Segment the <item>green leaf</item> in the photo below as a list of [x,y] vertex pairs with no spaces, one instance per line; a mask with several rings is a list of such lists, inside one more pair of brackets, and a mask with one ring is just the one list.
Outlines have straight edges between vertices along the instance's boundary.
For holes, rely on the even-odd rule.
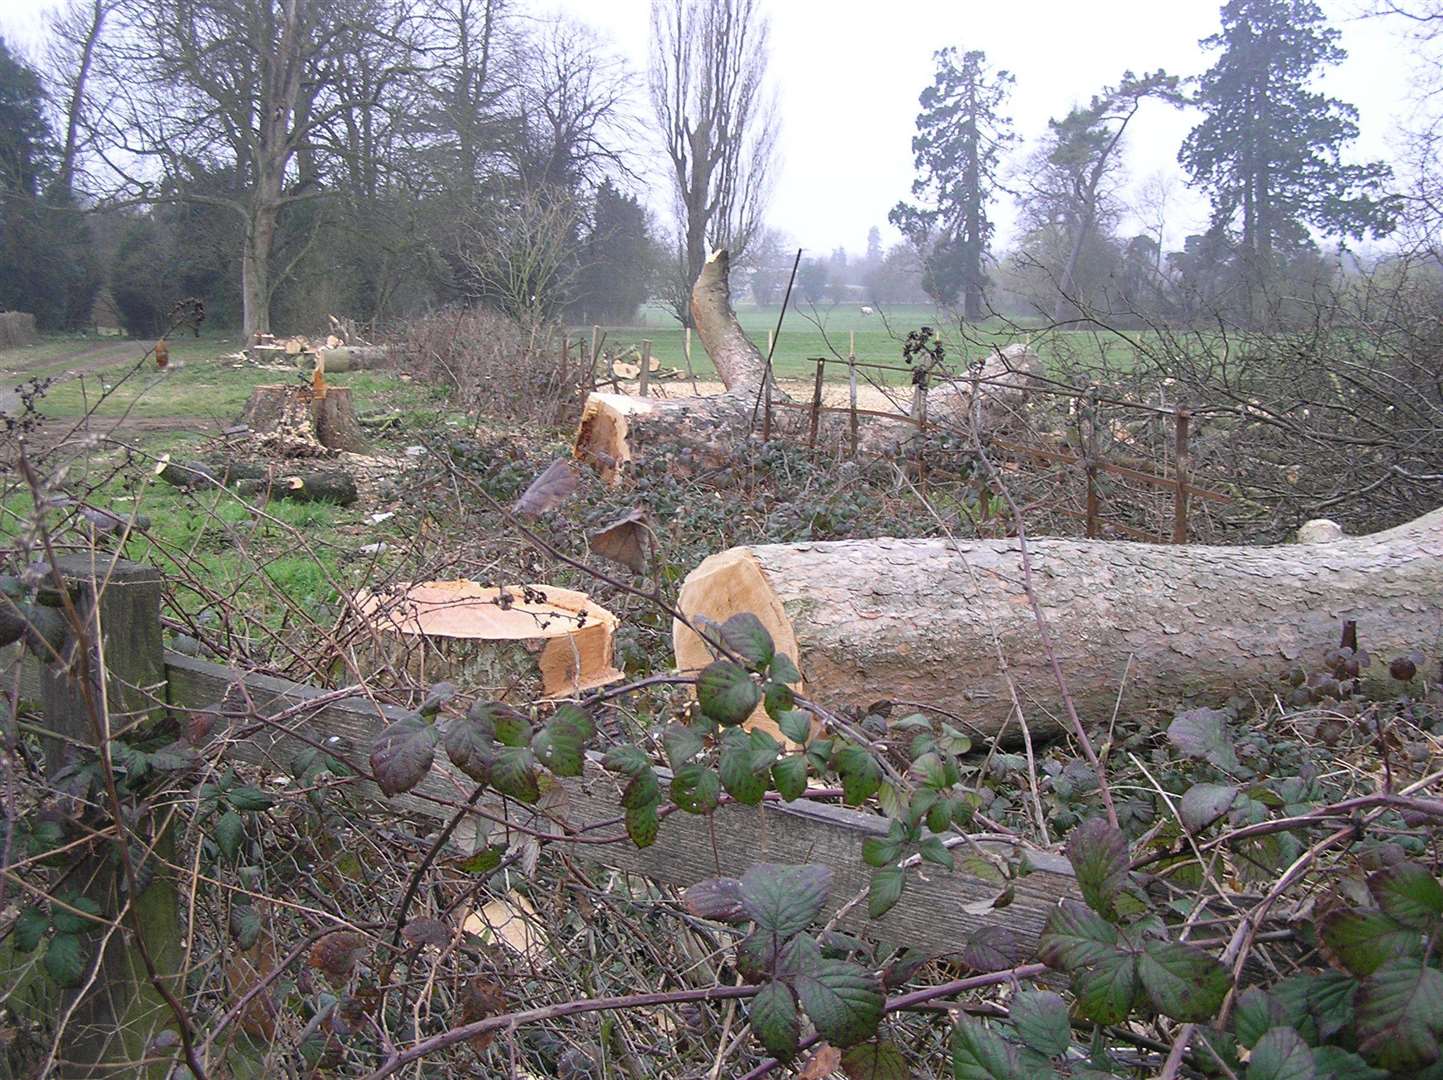
[[1252,1051],[1245,1080],[1315,1080],[1317,1075],[1312,1051],[1293,1028],[1279,1026],[1271,1029],[1261,1037]]
[[777,653],[772,659],[769,671],[770,679],[783,684],[795,684],[801,682],[801,674],[790,657],[785,654]]
[[538,764],[535,755],[525,746],[517,747],[508,745],[498,751],[492,765],[490,783],[496,791],[525,803],[534,803],[541,797],[537,772]]
[[415,714],[408,714],[390,724],[379,733],[373,742],[370,757],[370,766],[377,784],[385,795],[392,796],[409,790],[419,784],[431,769],[438,738],[438,729]]
[[628,835],[637,848],[646,848],[655,843],[660,825],[655,802],[633,807],[627,807],[625,813],[625,827]]
[[691,763],[676,770],[670,788],[672,801],[683,811],[694,814],[706,814],[715,809],[719,802],[721,786],[717,773],[698,763]]
[[830,892],[832,873],[828,867],[820,865],[789,865],[758,863],[749,868],[741,879],[741,896],[749,916],[761,930],[785,939],[798,934],[818,919]]
[[1272,995],[1258,987],[1254,986],[1246,989],[1237,999],[1233,1015],[1234,1031],[1239,1044],[1250,1049],[1268,1031],[1284,1022],[1286,1018],[1286,1012],[1281,1003]]
[[791,742],[798,745],[804,745],[809,737],[811,729],[811,713],[804,710],[789,710],[780,713],[775,719],[782,734]]
[[653,806],[660,802],[662,797],[658,778],[654,770],[648,766],[644,770],[631,777],[624,790],[621,801],[623,807],[628,810],[637,809],[647,806]]
[[900,822],[893,821],[885,837],[871,836],[864,838],[862,846],[862,858],[867,865],[876,868],[884,867],[896,863],[900,857],[905,841],[905,829]]
[[1179,942],[1149,941],[1144,946],[1137,964],[1138,975],[1155,1009],[1170,1018],[1186,1022],[1204,1022],[1216,1015],[1231,984],[1231,974],[1218,960],[1196,948]]
[[585,713],[573,706],[562,706],[531,740],[531,749],[537,760],[556,776],[573,777],[582,775],[585,747],[594,727]]
[[58,933],[50,939],[43,960],[43,967],[50,978],[57,986],[69,988],[77,985],[82,981],[86,966],[86,952],[82,938],[78,934]]
[[782,982],[772,981],[764,985],[751,1002],[748,1014],[750,1023],[768,1052],[781,1061],[789,1060],[796,1052],[799,1034],[799,1017],[792,990]]
[[254,946],[259,939],[262,929],[262,921],[252,905],[236,903],[232,906],[229,915],[229,928],[232,937],[240,949],[246,950]]
[[1065,900],[1051,912],[1038,945],[1038,958],[1054,969],[1069,972],[1098,963],[1118,952],[1118,938],[1116,928],[1088,908],[1072,900]]
[[873,919],[879,919],[894,907],[901,897],[905,882],[904,870],[897,865],[874,870],[869,881],[868,903],[869,917]]
[[1368,976],[1393,957],[1422,955],[1422,941],[1418,931],[1403,925],[1384,912],[1366,909],[1337,909],[1327,914],[1322,922],[1321,937],[1330,957],[1355,975]]
[[496,741],[505,747],[518,748],[528,747],[533,735],[533,726],[527,716],[515,709],[507,707],[497,707],[490,712]]
[[848,744],[838,749],[834,755],[836,768],[842,780],[844,802],[848,805],[859,805],[876,793],[880,786],[882,774],[881,767],[870,752],[861,747]]
[[457,864],[463,872],[473,874],[480,874],[489,872],[499,866],[504,855],[504,849],[499,846],[488,846],[477,851]]
[[949,869],[955,869],[955,859],[952,851],[948,849],[942,839],[934,834],[923,838],[918,847],[918,852],[924,860]]
[[1031,1049],[1047,1057],[1058,1057],[1066,1052],[1072,1041],[1067,1005],[1059,995],[1051,991],[1020,991],[1014,995],[1009,1007],[1009,1019],[1022,1042]]
[[739,726],[751,715],[761,700],[760,690],[747,671],[731,661],[719,660],[710,664],[699,673],[697,680],[697,697],[703,712],[712,720],[725,726]]
[[216,822],[213,828],[212,836],[223,856],[228,859],[235,858],[244,839],[244,822],[240,815],[233,810],[227,810]]
[[607,770],[634,777],[651,770],[650,761],[643,751],[631,744],[617,744],[608,748],[605,753],[603,763]]
[[1003,971],[1022,963],[1032,952],[1031,944],[1023,940],[1011,927],[995,924],[980,927],[970,935],[960,954],[962,961],[970,968],[978,972],[990,972]]
[[952,1073],[955,1080],[1024,1080],[1016,1050],[985,1024],[962,1013],[957,1019],[952,1038]]
[[891,1042],[868,1042],[850,1048],[842,1057],[842,1069],[849,1080],[910,1080],[912,1073],[898,1047]]
[[1390,866],[1369,876],[1368,886],[1381,909],[1400,923],[1425,931],[1435,928],[1443,916],[1443,887],[1424,866],[1411,862],[1406,862]]
[[1387,1080],[1388,1075],[1387,1071],[1372,1068],[1360,1057],[1356,1054],[1335,1046],[1315,1047],[1312,1052],[1316,1072],[1320,1080]]
[[17,951],[29,953],[38,947],[49,926],[49,920],[43,911],[34,906],[28,906],[20,912],[13,926],[11,938]]
[[698,756],[703,751],[705,744],[702,735],[694,729],[684,724],[672,723],[664,731],[661,738],[663,750],[673,771],[678,770]]
[[721,784],[730,795],[743,805],[758,805],[767,791],[767,772],[764,766],[760,772],[753,768],[753,752],[746,737],[737,729],[729,729],[727,736],[735,734],[740,738],[725,740],[720,756],[719,771]]
[[753,671],[762,671],[772,660],[774,652],[773,638],[755,614],[744,612],[729,617],[719,628],[719,637],[728,650],[739,657]]
[[446,756],[461,771],[480,784],[491,783],[491,765],[496,756],[496,733],[488,714],[485,719],[477,720],[478,711],[474,705],[465,716],[456,716],[447,724],[442,743],[446,748]]
[[1227,726],[1230,714],[1223,710],[1199,708],[1179,713],[1168,727],[1167,736],[1174,746],[1187,755],[1206,760],[1223,771],[1231,771],[1239,767],[1233,741]]
[[1238,789],[1232,785],[1210,784],[1195,784],[1182,795],[1179,806],[1179,816],[1185,828],[1192,833],[1198,833],[1222,816],[1230,809],[1238,794]]
[[1141,994],[1136,958],[1127,953],[1113,952],[1094,964],[1072,972],[1072,987],[1080,1014],[1100,1024],[1117,1024],[1125,1020],[1138,1001]]
[[1127,841],[1123,834],[1102,818],[1092,818],[1075,829],[1069,838],[1067,853],[1084,900],[1092,909],[1106,916],[1113,915],[1115,900],[1128,885],[1130,858]]
[[771,771],[774,786],[784,800],[791,801],[801,796],[806,788],[807,775],[805,758],[800,753],[781,758],[774,764]]
[[1369,1063],[1394,1072],[1408,1073],[1436,1061],[1440,1054],[1439,1036],[1443,1021],[1443,973],[1413,958],[1391,959],[1374,972],[1362,985],[1357,995],[1355,1027],[1359,1041],[1358,1050]]
[[884,995],[880,982],[875,974],[847,961],[823,959],[814,965],[812,970],[794,979],[793,986],[804,1011],[820,1034],[836,1047],[844,1048],[874,1037],[882,1015]]
[[100,917],[100,906],[94,899],[77,893],[68,892],[58,898],[75,911],[68,910],[58,903],[53,905],[52,910],[51,922],[57,933],[68,934],[85,934],[95,931],[100,924],[76,912],[82,912],[95,917]]

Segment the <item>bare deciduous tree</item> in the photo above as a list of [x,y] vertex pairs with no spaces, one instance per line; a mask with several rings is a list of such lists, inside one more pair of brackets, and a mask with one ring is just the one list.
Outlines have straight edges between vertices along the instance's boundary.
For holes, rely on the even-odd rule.
[[765,79],[768,56],[768,25],[753,0],[653,0],[650,97],[671,168],[677,220],[677,268],[673,304],[679,319],[690,324],[686,301],[710,247],[726,246],[740,259],[761,226],[775,162],[776,117]]

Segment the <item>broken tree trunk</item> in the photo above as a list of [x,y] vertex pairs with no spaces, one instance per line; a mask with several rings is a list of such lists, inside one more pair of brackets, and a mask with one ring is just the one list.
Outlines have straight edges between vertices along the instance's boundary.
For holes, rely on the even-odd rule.
[[318,350],[316,354],[327,373],[339,373],[358,370],[368,370],[385,366],[389,359],[389,350],[387,346],[339,345]]
[[616,617],[583,593],[547,585],[488,587],[466,579],[405,585],[386,593],[364,591],[356,596],[357,608],[368,624],[362,635],[370,639],[373,658],[423,684],[449,680],[464,692],[483,694],[500,700],[529,701],[537,697],[569,697],[623,678],[612,662]]
[[[1032,584],[1073,701],[1084,724],[1106,726],[1115,711],[1190,701],[1210,705],[1239,692],[1278,690],[1280,676],[1297,666],[1320,670],[1324,652],[1338,643],[1341,622],[1355,619],[1360,643],[1374,657],[1376,674],[1391,656],[1421,648],[1433,656],[1443,630],[1443,509],[1394,529],[1317,546],[1213,547],[1043,539],[1028,541]],[[822,704],[866,706],[879,701],[925,704],[954,715],[984,736],[1021,734],[999,654],[1003,655],[1033,735],[1055,733],[1066,723],[1062,702],[1022,581],[1020,545],[1014,540],[969,541],[879,539],[734,548],[709,557],[686,578],[677,604],[683,613],[721,622],[736,612],[751,611],[770,629],[780,649],[796,658],[806,692]],[[693,672],[712,656],[695,633],[677,622],[673,640],[679,669]]]
[[320,394],[310,385],[287,385],[263,385],[255,387],[245,408],[242,419],[262,448],[286,456],[320,456],[329,451],[362,452],[366,445],[356,418],[350,388],[328,387]]
[[[736,462],[759,423],[767,360],[743,332],[730,305],[728,252],[722,248],[708,258],[693,288],[691,302],[692,321],[726,389],[721,395],[659,400],[598,392],[588,396],[574,443],[575,457],[592,465],[610,483],[617,483],[644,459],[662,458],[669,467],[686,473]],[[1013,415],[1026,396],[1028,380],[1041,369],[1034,355],[1019,345],[1000,351],[986,362],[978,379],[947,380],[928,392],[926,414],[932,422],[967,422],[974,386],[983,396],[983,426],[996,427]],[[866,449],[891,452],[917,435],[913,423],[870,416],[862,418],[860,440]],[[821,443],[840,446],[849,439],[849,420],[841,414],[821,417]],[[768,389],[774,402],[786,400],[771,381]]]

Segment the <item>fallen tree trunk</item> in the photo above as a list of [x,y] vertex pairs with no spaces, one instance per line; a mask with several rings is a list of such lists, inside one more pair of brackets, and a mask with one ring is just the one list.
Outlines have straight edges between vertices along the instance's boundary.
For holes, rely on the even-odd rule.
[[[727,390],[721,395],[660,400],[594,392],[586,400],[574,444],[575,458],[590,463],[610,483],[621,482],[629,465],[658,457],[685,474],[702,465],[713,468],[739,459],[759,425],[767,360],[745,335],[730,305],[728,252],[724,248],[711,254],[693,287],[690,311],[701,341]],[[914,403],[914,412],[933,423],[968,423],[973,392],[983,394],[982,424],[990,429],[1006,422],[1026,399],[1029,380],[1041,371],[1037,358],[1021,345],[1012,345],[988,358],[976,378],[940,380],[926,395],[926,408]],[[917,426],[899,414],[899,421],[872,415],[859,416],[859,440],[864,450],[894,451],[917,436]],[[820,444],[840,447],[849,440],[849,418],[841,413],[822,414],[818,427]],[[774,403],[791,403],[772,384],[767,387]],[[774,407],[774,426],[784,426],[778,417],[800,411]]]
[[355,480],[349,473],[341,471],[308,471],[297,473],[278,473],[267,478],[240,480],[236,489],[243,494],[258,495],[303,502],[329,502],[344,506],[354,503],[360,495]]
[[[1313,546],[1213,547],[1041,539],[1028,542],[1033,586],[1076,708],[1085,725],[1106,726],[1115,711],[1180,703],[1215,704],[1239,692],[1279,690],[1279,678],[1295,666],[1320,671],[1324,652],[1338,644],[1341,622],[1355,619],[1360,643],[1375,659],[1371,675],[1385,677],[1389,658],[1418,648],[1436,656],[1443,631],[1443,509],[1386,532]],[[719,621],[749,610],[770,629],[779,649],[796,658],[806,692],[823,704],[865,706],[880,701],[922,703],[955,715],[982,735],[1020,735],[1008,682],[997,657],[1004,655],[1032,734],[1056,734],[1065,722],[1061,699],[1023,584],[1018,542],[877,539],[733,548],[707,558],[684,581],[677,606],[683,613]],[[673,640],[679,669],[696,671],[713,657],[696,633],[677,622]],[[763,713],[753,720],[771,728]]]
[[390,354],[387,346],[365,346],[339,345],[318,350],[316,354],[318,361],[323,363],[325,372],[329,374],[360,370],[368,370],[383,367],[389,362]]

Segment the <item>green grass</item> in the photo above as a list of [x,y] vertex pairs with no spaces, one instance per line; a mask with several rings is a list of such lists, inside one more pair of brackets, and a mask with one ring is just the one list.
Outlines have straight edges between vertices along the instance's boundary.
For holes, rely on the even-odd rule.
[[[1113,365],[1128,366],[1134,349],[1119,337],[1087,331],[1052,331],[1034,336],[997,318],[962,328],[937,309],[921,305],[899,306],[865,317],[857,305],[849,305],[789,308],[773,356],[774,369],[781,379],[812,379],[817,357],[846,357],[853,337],[858,361],[901,366],[902,344],[909,331],[925,325],[936,329],[948,347],[949,365],[961,356],[970,361],[984,357],[993,347],[1027,339],[1045,360],[1056,360],[1063,351],[1088,360],[1105,359]],[[651,340],[653,354],[663,365],[685,371],[685,332],[663,308],[652,306],[642,309],[637,325],[604,327],[607,351],[614,352]],[[741,305],[736,316],[749,337],[765,353],[768,333],[776,328],[780,306]],[[715,369],[694,336],[691,362],[699,379],[715,379]],[[909,381],[906,372],[870,372],[873,380],[903,383]],[[843,365],[828,365],[828,380],[846,380],[846,369]],[[572,332],[586,338],[590,328],[577,327]]]

